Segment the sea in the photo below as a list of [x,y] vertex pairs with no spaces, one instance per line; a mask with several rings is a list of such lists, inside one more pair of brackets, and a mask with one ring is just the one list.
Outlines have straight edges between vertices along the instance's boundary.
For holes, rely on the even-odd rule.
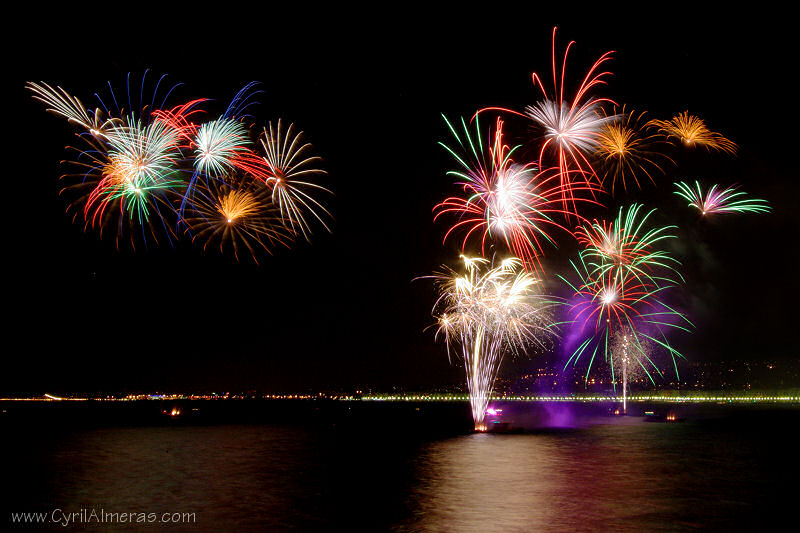
[[495,402],[489,433],[473,433],[469,405],[464,402],[400,402],[308,400],[227,400],[183,401],[152,400],[133,402],[1,402],[3,531],[206,531],[251,532],[312,531],[478,532],[683,531],[800,531],[798,440],[800,406],[630,403],[626,417],[618,414],[619,403]]

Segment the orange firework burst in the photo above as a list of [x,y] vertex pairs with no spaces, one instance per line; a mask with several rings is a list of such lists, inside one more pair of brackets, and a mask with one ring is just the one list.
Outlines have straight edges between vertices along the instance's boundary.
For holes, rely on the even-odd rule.
[[614,195],[616,183],[620,181],[626,193],[628,181],[633,180],[638,188],[641,188],[640,178],[646,177],[655,185],[652,173],[664,171],[657,161],[660,157],[667,161],[672,161],[669,157],[653,149],[660,141],[660,136],[649,132],[650,124],[644,121],[645,111],[637,114],[633,111],[626,113],[624,106],[620,114],[615,114],[617,120],[604,123],[598,135],[598,145],[595,152],[602,162],[602,183],[611,182],[610,190]]
[[191,209],[191,213],[185,220],[193,242],[202,242],[204,251],[217,242],[221,253],[227,247],[232,247],[237,260],[240,260],[240,251],[246,250],[257,264],[260,249],[270,254],[275,245],[288,246],[295,234],[282,224],[279,209],[270,201],[270,191],[263,183],[246,175],[228,175],[222,179],[210,181],[199,186]]
[[660,133],[669,139],[676,138],[688,147],[703,146],[710,150],[716,150],[735,154],[737,147],[735,143],[718,133],[710,131],[703,120],[685,111],[679,114],[668,121],[652,120],[647,124],[658,128]]

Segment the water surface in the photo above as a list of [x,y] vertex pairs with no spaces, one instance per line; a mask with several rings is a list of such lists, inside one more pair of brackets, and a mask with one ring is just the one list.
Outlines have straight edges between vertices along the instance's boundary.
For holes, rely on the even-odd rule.
[[768,527],[793,514],[798,478],[796,443],[791,436],[800,419],[800,410],[740,409],[722,406],[689,415],[682,423],[646,423],[642,417],[611,418],[586,413],[554,428],[545,424],[520,434],[469,434],[467,406],[403,405],[318,406],[242,420],[221,410],[216,416],[179,422],[160,418],[126,418],[113,409],[78,416],[70,412],[41,414],[36,408],[3,419],[3,481],[7,492],[5,521],[10,512],[95,509],[110,512],[196,512],[195,523],[135,525],[79,523],[65,527],[51,523],[38,529],[103,531],[124,530],[205,531],[438,531],[446,532],[551,531],[737,531]]

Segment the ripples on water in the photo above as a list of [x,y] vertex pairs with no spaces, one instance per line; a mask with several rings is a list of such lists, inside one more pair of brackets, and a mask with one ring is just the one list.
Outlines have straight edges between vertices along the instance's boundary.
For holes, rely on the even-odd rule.
[[[76,510],[90,508],[121,512],[197,512],[197,524],[163,526],[166,531],[252,531],[317,530],[484,532],[501,531],[730,531],[760,529],[792,514],[786,506],[797,494],[797,462],[791,432],[800,420],[800,411],[727,413],[674,424],[642,423],[641,418],[601,419],[572,428],[546,429],[515,435],[469,434],[436,431],[436,417],[447,413],[435,411],[415,427],[406,407],[386,405],[348,419],[341,413],[324,420],[266,423],[103,427],[95,423],[76,428],[61,424],[49,430],[32,424],[4,424],[4,488],[14,491],[4,502],[11,511]],[[54,530],[122,530],[92,524],[81,527],[52,526]]]

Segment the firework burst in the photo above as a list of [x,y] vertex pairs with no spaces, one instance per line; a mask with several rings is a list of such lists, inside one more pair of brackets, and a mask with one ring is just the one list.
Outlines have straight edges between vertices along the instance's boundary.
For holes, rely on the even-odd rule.
[[689,202],[689,206],[698,209],[703,216],[715,214],[736,213],[768,213],[771,209],[766,200],[754,198],[748,198],[746,193],[736,190],[735,186],[723,189],[714,184],[704,193],[700,185],[696,180],[694,188],[684,182],[674,183],[678,190],[673,192]]
[[660,133],[668,139],[676,139],[688,147],[702,146],[709,150],[713,150],[736,154],[737,144],[718,133],[710,131],[703,120],[685,111],[667,121],[661,120],[653,120],[648,123],[657,128]]
[[676,267],[681,264],[661,247],[667,240],[677,238],[673,231],[678,227],[673,225],[648,227],[648,219],[657,210],[653,209],[641,215],[642,204],[634,204],[626,208],[620,207],[617,218],[611,222],[598,221],[580,226],[576,232],[576,238],[583,247],[580,256],[583,263],[590,268],[591,275],[623,280],[634,278],[641,282],[645,278],[651,284],[667,283],[675,283],[682,278]]
[[447,172],[463,190],[463,195],[450,197],[436,206],[434,220],[446,215],[454,215],[458,221],[446,232],[444,239],[457,232],[463,232],[462,249],[466,249],[470,240],[479,240],[482,252],[486,254],[487,244],[498,240],[504,243],[513,254],[522,259],[527,269],[537,270],[541,268],[540,260],[544,243],[556,244],[547,231],[557,228],[565,229],[555,218],[567,214],[562,205],[562,188],[556,175],[538,172],[533,163],[519,164],[514,162],[512,156],[519,147],[509,148],[503,140],[503,122],[498,118],[493,132],[488,135],[489,141],[485,140],[480,129],[479,116],[474,119],[475,132],[471,132],[465,121],[461,121],[462,134],[444,117],[447,124],[458,146],[454,149],[440,142],[458,163],[460,168]]
[[271,202],[269,190],[265,185],[249,176],[241,174],[231,174],[217,179],[199,183],[193,202],[184,221],[194,243],[202,245],[203,250],[218,246],[220,252],[224,253],[226,248],[232,248],[235,259],[240,260],[245,252],[257,263],[262,251],[270,254],[276,245],[289,246],[294,234],[282,224],[279,211]]
[[155,111],[158,116],[181,130],[186,141],[185,150],[193,154],[193,171],[179,209],[179,215],[183,217],[186,207],[194,201],[195,187],[198,179],[208,185],[208,181],[216,179],[223,175],[239,171],[250,174],[257,179],[266,180],[268,176],[263,158],[255,154],[251,148],[254,144],[249,129],[243,121],[250,116],[246,114],[246,109],[255,103],[252,98],[261,91],[256,90],[257,82],[250,82],[238,91],[219,118],[198,125],[189,120],[188,114],[180,106],[177,111]]
[[526,108],[526,115],[543,128],[545,140],[540,149],[539,162],[546,161],[546,153],[553,153],[565,196],[564,200],[574,208],[575,191],[572,186],[574,181],[585,181],[588,186],[590,180],[597,175],[587,156],[599,146],[603,127],[616,120],[616,116],[607,116],[601,112],[602,104],[607,102],[613,104],[611,100],[589,96],[591,90],[606,83],[605,78],[612,74],[608,71],[602,71],[603,65],[611,59],[613,52],[608,52],[600,56],[590,68],[571,99],[565,99],[565,89],[564,84],[567,58],[574,41],[567,45],[559,68],[556,51],[556,27],[552,35],[552,69],[553,91],[548,93],[539,75],[532,73],[533,84],[539,87],[544,100]]
[[330,190],[312,180],[327,173],[317,166],[322,158],[308,154],[312,145],[302,140],[303,132],[295,132],[293,123],[284,131],[280,119],[275,126],[270,122],[260,140],[264,150],[264,160],[270,176],[265,180],[272,188],[272,200],[278,207],[285,224],[293,230],[303,235],[306,239],[310,240],[312,220],[316,220],[329,232],[328,220],[332,217],[329,211],[312,195],[316,192],[332,194]]
[[[91,227],[97,229],[102,237],[106,230],[115,231],[118,248],[122,237],[127,236],[135,249],[138,234],[146,241],[148,237],[158,242],[160,234],[164,234],[170,239],[176,237],[169,224],[163,221],[174,212],[174,200],[179,197],[183,182],[176,171],[163,162],[155,164],[166,153],[152,152],[145,148],[141,152],[125,149],[117,151],[95,139],[85,139],[88,147],[80,150],[72,148],[77,154],[74,160],[67,163],[76,171],[64,174],[61,179],[65,184],[60,194],[70,199],[68,210],[83,219],[85,228]],[[137,157],[148,154],[155,157],[149,165]],[[168,155],[173,149],[167,144],[161,147]],[[146,139],[149,132],[139,131]]]
[[636,113],[632,111],[627,113],[624,108],[617,116],[618,120],[605,122],[601,127],[597,137],[596,156],[601,160],[602,184],[610,183],[610,190],[613,196],[617,182],[621,183],[626,193],[628,189],[628,182],[633,181],[640,190],[643,185],[639,182],[646,177],[655,185],[654,173],[664,173],[658,160],[671,161],[669,157],[655,150],[655,145],[659,143],[660,136],[649,132],[650,127],[644,119],[646,112]]
[[[682,355],[668,344],[667,333],[672,329],[687,331],[691,324],[685,316],[665,303],[662,296],[684,280],[676,268],[681,264],[662,247],[668,240],[676,237],[673,232],[677,226],[649,226],[648,220],[655,209],[641,215],[642,205],[634,204],[625,209],[620,208],[617,218],[611,223],[597,221],[579,228],[576,237],[583,247],[577,263],[571,263],[579,283],[574,284],[562,277],[574,292],[567,305],[573,350],[565,366],[577,365],[582,356],[590,354],[586,374],[586,379],[599,352],[611,365],[612,381],[614,380],[613,342],[615,335],[622,334],[633,347],[641,347],[643,342],[651,342],[667,351],[670,355],[677,376],[677,361]],[[653,373],[663,375],[652,359],[648,359],[651,370],[648,375],[652,381]],[[632,347],[631,356],[636,353]]]
[[240,122],[233,120],[221,118],[201,125],[197,131],[194,143],[194,152],[195,156],[194,165],[196,170],[204,174],[212,176],[218,176],[233,169],[237,159],[249,153],[249,147],[252,143],[247,128]]
[[119,108],[117,97],[109,85],[110,97],[116,107],[110,109],[97,94],[100,105],[93,111],[86,110],[80,100],[59,87],[54,89],[45,83],[28,83],[27,88],[54,113],[83,129],[77,136],[83,141],[83,148],[69,148],[77,156],[66,164],[76,171],[61,176],[65,184],[61,194],[73,198],[68,209],[81,214],[87,227],[98,228],[102,236],[106,227],[115,227],[118,247],[122,235],[128,235],[133,248],[139,234],[145,243],[149,237],[157,242],[159,233],[165,234],[170,241],[175,235],[165,220],[173,213],[173,201],[183,193],[184,179],[180,163],[184,158],[181,144],[187,133],[188,118],[202,100],[196,100],[162,113],[151,106],[158,96],[163,76],[156,83],[151,102],[143,101],[147,75],[145,71],[138,96],[141,111],[133,112],[130,79],[128,75],[128,112]]
[[119,199],[121,212],[128,212],[130,217],[137,217],[137,222],[142,223],[149,218],[148,202],[147,198],[155,194],[180,187],[182,184],[176,164],[181,156],[178,146],[179,137],[176,131],[163,122],[155,121],[146,126],[130,117],[129,126],[114,128],[113,134],[108,136],[108,144],[106,152],[107,163],[100,170],[102,176],[94,190],[90,193],[85,205],[84,212],[87,219],[92,218],[94,223],[111,202]]
[[604,53],[594,62],[570,99],[565,98],[566,61],[574,40],[567,45],[560,63],[560,70],[556,50],[556,27],[552,34],[552,69],[553,91],[548,91],[538,73],[532,73],[533,84],[540,89],[543,100],[533,105],[527,106],[523,113],[500,107],[490,107],[479,110],[476,117],[482,112],[494,110],[511,113],[530,119],[543,130],[545,140],[540,147],[539,162],[542,168],[555,168],[560,181],[563,207],[573,213],[577,212],[576,193],[588,191],[594,195],[596,188],[594,181],[600,181],[588,158],[598,146],[603,126],[616,120],[615,116],[608,116],[603,110],[603,103],[615,104],[610,99],[589,96],[592,90],[606,84],[605,78],[612,74],[608,71],[603,71],[603,65],[611,60],[613,52]]
[[528,347],[539,349],[545,348],[554,334],[550,311],[556,301],[540,292],[542,280],[524,271],[520,259],[510,258],[496,264],[488,259],[463,257],[464,273],[449,270],[436,276],[440,294],[433,311],[438,323],[437,337],[443,335],[449,348],[454,344],[459,345],[465,364],[470,401],[476,431],[485,430],[484,418],[495,379],[505,352],[517,353]]

